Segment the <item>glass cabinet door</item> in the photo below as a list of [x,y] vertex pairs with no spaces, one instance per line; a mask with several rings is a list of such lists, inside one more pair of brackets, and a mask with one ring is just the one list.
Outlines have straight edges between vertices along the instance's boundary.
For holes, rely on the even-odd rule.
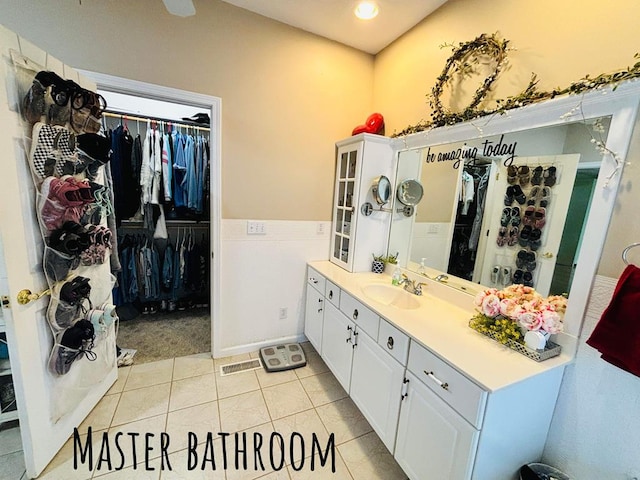
[[349,264],[351,257],[351,252],[352,242],[350,242],[355,220],[355,210],[354,210],[358,149],[354,149],[343,151],[339,153],[338,164],[334,221],[333,244],[332,254],[334,258],[345,264]]

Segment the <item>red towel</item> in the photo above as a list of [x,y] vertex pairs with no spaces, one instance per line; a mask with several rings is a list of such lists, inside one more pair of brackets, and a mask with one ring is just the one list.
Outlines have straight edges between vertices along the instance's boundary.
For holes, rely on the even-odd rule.
[[630,264],[625,269],[616,286],[610,303],[603,313],[601,318],[586,343],[600,351],[602,359],[637,376],[640,376],[640,268]]

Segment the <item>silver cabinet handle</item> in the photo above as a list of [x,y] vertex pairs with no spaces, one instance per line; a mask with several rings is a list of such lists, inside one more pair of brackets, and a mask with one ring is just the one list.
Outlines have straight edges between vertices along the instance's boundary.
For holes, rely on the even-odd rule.
[[353,314],[352,316],[354,320],[357,320],[358,316],[358,310],[356,309],[354,309]]
[[394,347],[394,340],[392,336],[389,336],[388,338],[387,345],[388,349],[392,350]]
[[318,280],[314,277],[309,277],[309,281],[312,283],[317,284],[318,282]]
[[323,308],[322,307],[323,299],[319,299],[319,304],[318,313],[322,312]]
[[355,349],[355,348],[358,344],[358,337],[359,333],[354,329],[354,341],[352,345],[352,348]]
[[331,289],[329,292],[328,298],[331,300],[333,296],[333,292]]
[[445,390],[448,390],[449,386],[447,382],[443,382],[435,376],[433,372],[432,371],[428,372],[425,369],[423,372],[430,378],[435,382],[442,388]]
[[352,330],[353,330],[351,326],[348,326],[347,329],[348,333],[349,331],[349,336],[346,340],[346,343],[351,343],[352,341]]

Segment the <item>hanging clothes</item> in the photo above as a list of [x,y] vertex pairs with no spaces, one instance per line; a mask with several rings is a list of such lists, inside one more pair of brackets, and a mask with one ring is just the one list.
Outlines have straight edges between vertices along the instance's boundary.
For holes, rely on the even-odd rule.
[[174,150],[173,177],[173,196],[174,204],[177,208],[186,206],[185,197],[185,189],[187,170],[187,164],[185,158],[185,137],[180,132],[176,131],[172,133]]
[[172,156],[171,147],[169,141],[170,136],[165,132],[162,137],[162,172],[163,186],[164,202],[171,202],[172,198]]
[[490,168],[486,168],[485,173],[480,178],[478,182],[476,198],[477,202],[475,215],[469,240],[469,249],[475,252],[477,250],[485,207],[486,199],[486,194],[489,182]]
[[185,232],[181,237],[179,234],[175,244],[170,237],[162,249],[147,235],[135,235],[125,234],[120,240],[120,252],[123,268],[118,274],[118,281],[114,291],[114,303],[120,305],[124,303],[137,302],[146,303],[151,302],[188,300],[193,303],[208,304],[210,295],[208,269],[208,240],[203,233],[201,241],[196,242],[193,234]]

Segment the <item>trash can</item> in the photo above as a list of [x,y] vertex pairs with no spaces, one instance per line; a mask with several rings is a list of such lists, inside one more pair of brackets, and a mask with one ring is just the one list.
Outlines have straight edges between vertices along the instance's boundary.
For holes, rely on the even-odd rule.
[[520,480],[572,480],[568,476],[557,469],[548,465],[540,463],[531,463],[527,465],[524,465],[520,470]]

